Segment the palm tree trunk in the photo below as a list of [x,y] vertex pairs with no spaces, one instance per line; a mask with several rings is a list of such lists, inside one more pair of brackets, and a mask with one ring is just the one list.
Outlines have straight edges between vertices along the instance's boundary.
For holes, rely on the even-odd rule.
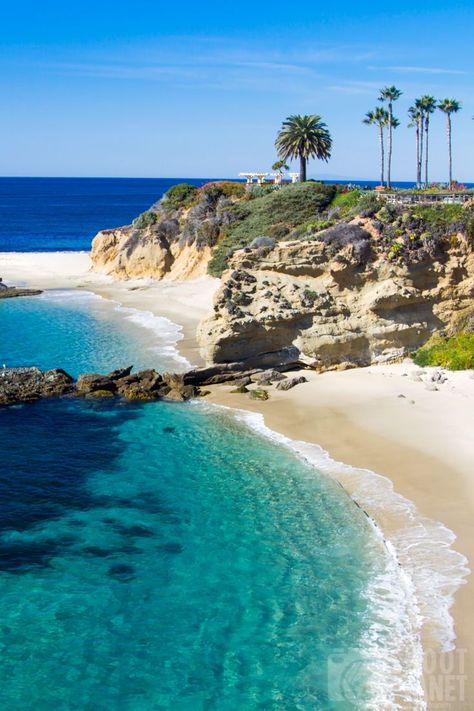
[[449,165],[449,189],[452,189],[452,148],[451,125],[451,118],[449,112],[447,115],[447,131],[448,143]]
[[416,149],[416,186],[418,190],[420,187],[420,182],[418,172],[418,167],[420,163],[420,130],[417,123],[415,126]]
[[300,182],[305,182],[306,180],[306,159],[301,153],[300,155]]
[[380,143],[381,161],[381,185],[384,186],[384,168],[385,162],[384,149],[383,126],[382,124],[379,124],[379,139]]
[[429,115],[427,115],[425,121],[425,133],[426,139],[425,144],[426,142],[425,149],[425,186],[428,187],[428,173],[429,151]]
[[388,149],[387,174],[387,185],[390,189],[391,185],[391,172],[392,150],[392,142],[393,136],[392,117],[393,119],[392,105],[391,101],[389,101],[388,106],[389,119],[388,124],[389,128],[388,135],[389,144]]
[[419,136],[420,144],[418,162],[418,180],[421,188],[422,180],[422,163],[424,147],[424,142],[423,140],[424,136],[423,127],[423,118],[420,118],[419,127]]

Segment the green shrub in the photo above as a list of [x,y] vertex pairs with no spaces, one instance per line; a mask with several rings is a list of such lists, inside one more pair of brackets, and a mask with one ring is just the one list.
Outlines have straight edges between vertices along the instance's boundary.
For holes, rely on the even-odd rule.
[[306,183],[286,186],[277,191],[272,192],[260,198],[255,199],[240,206],[240,219],[232,229],[232,235],[236,241],[243,240],[248,241],[262,234],[269,234],[273,226],[278,224],[280,229],[285,225],[290,229],[317,217],[330,203],[334,195],[335,190],[334,186],[328,186],[316,183]]
[[221,231],[221,239],[215,249],[208,267],[209,274],[219,277],[227,267],[228,260],[234,251],[250,244],[253,239],[262,235],[268,235],[278,239],[284,239],[289,232],[296,227],[318,217],[330,204],[334,197],[336,189],[334,185],[308,182],[286,186],[257,198],[232,205],[228,208],[229,224]]
[[378,195],[374,192],[370,192],[368,193],[362,194],[355,208],[356,212],[362,216],[367,217],[373,217],[380,209],[383,204],[381,200]]
[[185,207],[190,207],[195,201],[200,190],[194,185],[186,183],[180,183],[170,188],[164,196],[164,205],[174,210]]
[[155,224],[159,222],[160,218],[156,212],[152,210],[149,210],[142,213],[134,220],[132,224],[134,228],[139,229],[144,229]]
[[318,297],[318,293],[308,288],[304,288],[303,295],[304,299],[312,303],[316,302],[315,301]]
[[330,206],[330,210],[337,208],[339,217],[346,217],[350,212],[356,208],[360,200],[361,196],[361,191],[357,189],[344,192],[338,192],[333,199]]
[[248,196],[252,199],[262,197],[280,189],[280,186],[276,185],[252,185],[247,192]]
[[467,216],[467,211],[461,204],[445,204],[443,205],[426,206],[422,205],[416,207],[413,212],[413,215],[428,225],[440,225],[440,226],[464,221]]
[[243,197],[245,193],[245,186],[243,183],[230,181],[216,181],[205,184],[201,189],[201,194],[208,198],[212,202],[216,202],[221,197],[233,198],[231,197],[239,198]]
[[474,368],[474,333],[470,332],[462,332],[449,338],[444,338],[438,335],[434,336],[422,347],[414,354],[414,362],[420,366],[441,366],[453,370],[457,370],[470,369]]

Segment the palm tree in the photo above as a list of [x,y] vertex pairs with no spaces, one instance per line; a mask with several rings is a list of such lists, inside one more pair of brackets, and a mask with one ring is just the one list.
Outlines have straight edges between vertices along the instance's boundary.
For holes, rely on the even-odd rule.
[[418,115],[420,142],[418,160],[417,177],[417,181],[421,188],[422,178],[422,168],[424,152],[424,132],[425,118],[424,105],[422,99],[415,99],[415,107],[418,111]]
[[326,125],[319,115],[291,115],[283,122],[282,127],[277,136],[275,143],[280,158],[285,161],[294,158],[300,158],[300,182],[304,182],[306,178],[306,167],[308,159],[313,157],[327,161],[331,156],[332,139]]
[[272,170],[277,172],[278,174],[277,179],[278,185],[282,183],[283,174],[284,172],[289,170],[289,166],[286,164],[284,160],[278,160],[272,164]]
[[366,113],[363,123],[367,125],[376,125],[378,128],[380,148],[381,164],[381,184],[383,187],[385,183],[384,178],[385,157],[384,140],[384,129],[388,124],[388,113],[386,109],[377,106],[374,110]]
[[422,122],[422,111],[415,105],[408,108],[408,113],[410,120],[408,127],[415,128],[416,136],[416,183],[417,189],[421,189],[421,171],[420,148],[420,126]]
[[394,119],[393,114],[393,105],[394,101],[398,100],[402,94],[402,92],[394,86],[388,86],[381,89],[379,99],[382,102],[387,102],[388,117],[388,151],[387,174],[387,183],[388,187],[391,187],[391,164],[392,160],[393,138]]
[[[418,100],[422,110],[424,122],[425,146],[425,186],[429,184],[428,177],[429,149],[429,133],[430,115],[437,109],[437,101],[433,96],[425,95]],[[420,156],[420,165],[422,161],[422,156]]]
[[448,144],[449,166],[449,187],[451,190],[453,181],[452,178],[452,136],[451,113],[457,113],[461,108],[461,103],[454,99],[447,98],[439,102],[438,107],[447,117],[447,132]]

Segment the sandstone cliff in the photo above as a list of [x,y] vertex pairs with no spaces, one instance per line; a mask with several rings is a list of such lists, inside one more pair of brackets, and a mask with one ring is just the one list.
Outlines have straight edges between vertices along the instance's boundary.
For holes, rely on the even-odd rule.
[[281,242],[269,247],[239,250],[234,255],[215,299],[214,313],[201,324],[198,334],[204,356],[208,362],[240,361],[273,352],[278,360],[279,350],[295,345],[303,358],[316,367],[326,368],[364,365],[398,358],[422,345],[434,331],[456,329],[474,315],[474,256],[470,242],[463,233],[457,235],[433,253],[414,252],[413,259],[398,259],[392,244],[387,254],[379,222],[361,218],[322,232],[317,239]]
[[146,278],[178,280],[198,278],[205,275],[211,254],[211,246],[191,244],[179,240],[173,241],[149,228],[137,230],[130,226],[102,231],[97,234],[92,243],[91,257],[94,271],[114,276],[121,279],[136,278]]
[[182,184],[172,187],[162,200],[127,226],[99,232],[93,240],[91,255],[94,270],[123,279],[148,277],[158,279],[180,280],[198,278],[206,273],[212,250],[219,238],[221,228],[226,221],[228,208],[239,198],[243,197],[244,187],[240,184],[222,182],[208,184],[199,189],[192,185]]

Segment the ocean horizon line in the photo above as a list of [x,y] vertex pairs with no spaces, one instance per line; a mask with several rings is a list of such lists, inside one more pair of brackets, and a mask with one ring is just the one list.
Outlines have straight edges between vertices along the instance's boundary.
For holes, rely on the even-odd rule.
[[[56,175],[52,176],[36,175],[26,175],[16,176],[0,175],[0,181],[7,180],[118,180],[116,181],[125,180],[150,181],[161,180],[184,181],[188,180],[197,181],[229,181],[245,183],[245,179],[235,176],[127,176],[109,176],[105,175],[97,176],[72,176],[66,176]],[[370,184],[379,185],[381,180],[372,178],[338,177],[328,177],[311,176],[307,179],[327,183]],[[405,179],[391,181],[394,186],[404,185],[415,186],[417,181]],[[447,181],[434,179],[429,184],[442,184]],[[474,181],[461,180],[460,182],[465,185],[474,185]]]

